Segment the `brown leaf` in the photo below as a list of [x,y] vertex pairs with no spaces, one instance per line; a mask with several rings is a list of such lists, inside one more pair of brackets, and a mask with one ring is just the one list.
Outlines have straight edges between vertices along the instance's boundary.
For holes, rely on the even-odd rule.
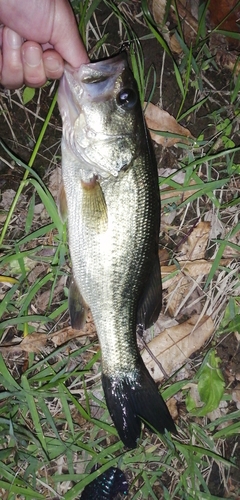
[[14,198],[16,194],[16,192],[12,189],[8,189],[4,191],[1,196],[1,204],[5,210],[9,210],[9,208],[10,208]]
[[[184,365],[188,359],[195,351],[199,350],[206,341],[210,338],[214,331],[214,324],[210,316],[205,315],[200,319],[200,315],[194,315],[192,318],[181,324],[166,329],[149,343],[148,346],[161,364],[168,375],[172,374],[178,369]],[[160,368],[145,349],[143,350],[142,357],[147,368],[155,381],[160,381],[164,377]]]
[[[177,0],[176,3],[172,2],[172,7],[170,11],[172,20],[178,25],[178,19],[180,18],[185,43],[189,46],[194,45],[199,30],[198,23],[198,3],[194,0],[193,2],[189,2],[185,0]],[[174,8],[176,4],[176,9]]]
[[173,397],[167,401],[167,406],[170,413],[174,421],[176,421],[179,415],[177,403],[176,399]]
[[222,30],[235,33],[239,33],[238,37],[234,38],[230,36],[226,37],[226,50],[240,50],[240,30],[239,26],[240,10],[239,2],[235,0],[218,0],[217,9],[215,0],[210,0],[208,5],[209,17],[210,24],[212,28],[218,27]]
[[[157,106],[149,103],[144,102],[145,106],[147,105],[145,112],[145,117],[147,125],[150,130],[150,134],[152,139],[157,143],[162,145],[165,147],[170,147],[177,143],[190,143],[186,138],[193,138],[189,130],[179,125],[175,118],[167,112],[161,109]],[[174,137],[165,137],[158,134],[153,131],[163,131],[173,133],[182,136],[178,138]]]
[[86,334],[85,330],[75,330],[70,327],[67,327],[49,335],[49,339],[51,339],[55,346],[59,346],[66,343],[68,341],[78,337],[85,336],[86,336]]
[[166,7],[167,0],[152,0],[151,4],[151,8],[154,19],[157,25],[162,26],[164,22],[165,17]]
[[[49,303],[50,296],[52,292],[50,291],[52,290],[45,290],[45,291],[39,294],[35,302],[35,306],[37,310],[38,311],[43,312],[46,310]],[[56,299],[57,296],[62,294],[63,289],[66,280],[64,276],[61,276],[58,281],[54,289],[54,292],[53,297]]]
[[[239,74],[240,70],[239,54],[240,48],[240,41],[239,36],[236,36],[240,31],[238,22],[240,9],[237,0],[219,0],[216,7],[216,0],[210,0],[206,19],[209,32],[209,48],[217,63],[220,68],[225,68],[234,72],[235,76]],[[164,24],[166,13],[167,0],[148,0],[152,11],[153,17],[162,35],[168,44],[172,52],[179,54],[183,52],[180,44],[174,33],[172,35],[168,27],[169,22],[173,25],[177,26],[180,20],[184,41],[188,47],[193,46],[196,41],[197,34],[199,31],[198,8],[199,2],[194,0],[190,1],[186,0],[177,0],[170,2],[168,23]],[[230,36],[227,37],[220,33],[215,32],[215,27],[228,31]],[[233,36],[230,35],[233,31]]]
[[171,35],[167,24],[164,24],[166,11],[167,0],[152,0],[151,2],[150,0],[152,13],[154,19],[160,30],[162,35],[167,42],[170,48],[170,50],[178,54],[182,53],[182,48],[180,44],[175,35],[175,34]]
[[181,46],[174,32],[171,36],[170,34],[169,46],[172,52],[179,55],[180,53],[181,55],[183,51]]
[[238,258],[239,260],[240,246],[240,230],[229,236],[227,241],[231,242],[232,243],[237,246],[234,248],[233,248],[230,246],[226,245],[224,250],[223,255],[226,258]]
[[207,221],[199,222],[188,237],[186,242],[183,243],[180,247],[180,253],[179,260],[192,260],[200,259],[204,258],[207,246],[210,231],[211,227],[211,223]]
[[26,352],[31,353],[33,352],[36,353],[40,352],[46,347],[48,339],[48,335],[44,333],[39,333],[35,332],[24,337],[20,344],[19,343],[18,348],[20,348]]
[[14,353],[18,353],[22,351],[34,353],[38,353],[44,350],[48,345],[51,340],[55,346],[59,346],[75,338],[81,337],[85,336],[96,335],[96,329],[90,311],[89,311],[86,324],[82,330],[75,330],[70,327],[67,327],[60,330],[51,334],[34,332],[30,334],[23,338],[21,342],[17,344],[15,343],[3,345],[0,346],[0,350],[3,354]]
[[[198,189],[191,189],[185,190],[177,189],[170,187],[165,188],[167,189],[161,189],[161,200],[169,200],[169,202],[171,202],[171,198],[174,198],[174,203],[177,205],[181,203],[194,194],[197,190]],[[194,186],[196,183],[196,181],[192,180],[189,182],[189,186]]]
[[49,335],[49,336],[52,340],[56,346],[62,345],[64,343],[71,339],[84,336],[96,335],[96,329],[90,310],[88,312],[87,320],[82,330],[77,330],[73,329],[70,327],[65,328],[59,331]]
[[[201,275],[203,276],[208,275],[214,262],[213,260],[198,259],[194,261],[179,261],[179,265],[161,266],[161,270],[162,278],[166,278],[163,281],[163,289],[167,289],[171,285],[176,286],[176,282],[179,280],[179,276],[187,275],[191,277],[195,278]],[[220,265],[224,266],[229,265],[232,259],[220,259]],[[171,274],[175,275],[171,277]],[[166,280],[167,276],[169,278]]]
[[188,276],[180,275],[179,273],[177,281],[176,279],[168,289],[168,297],[167,304],[165,309],[171,317],[177,317],[180,312],[183,314],[187,312],[189,315],[193,313],[200,313],[202,309],[201,302],[202,292],[200,287],[199,289],[199,281],[200,277],[197,282]]
[[240,384],[237,384],[233,391],[232,392],[232,398],[234,402],[235,402],[238,409],[240,409]]
[[60,183],[61,185],[62,175],[61,168],[59,167],[55,167],[51,174],[49,178],[48,187],[51,193],[55,200],[56,200],[58,195],[59,189]]

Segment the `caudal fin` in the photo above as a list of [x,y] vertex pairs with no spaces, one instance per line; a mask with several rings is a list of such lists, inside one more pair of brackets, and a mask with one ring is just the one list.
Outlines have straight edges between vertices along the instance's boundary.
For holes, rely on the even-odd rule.
[[168,409],[154,381],[140,359],[135,371],[129,372],[112,376],[108,376],[102,373],[102,382],[108,409],[119,436],[127,448],[135,448],[137,445],[137,440],[140,436],[141,428],[141,419],[147,421],[157,432],[164,433],[165,429],[173,433],[177,433],[176,428]]
[[111,500],[119,497],[120,496],[115,496],[119,494],[128,495],[128,484],[125,476],[123,472],[118,468],[114,467],[110,467],[109,469],[100,475],[89,484],[85,488],[81,496],[81,500]]

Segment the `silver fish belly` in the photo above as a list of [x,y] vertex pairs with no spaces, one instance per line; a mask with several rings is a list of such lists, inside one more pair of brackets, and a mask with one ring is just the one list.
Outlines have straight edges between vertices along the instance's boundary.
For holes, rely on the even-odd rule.
[[[62,157],[62,174],[66,197],[68,216],[69,244],[75,283],[83,300],[90,307],[98,333],[102,355],[102,382],[108,409],[121,439],[127,447],[134,448],[140,435],[142,419],[157,431],[162,432],[166,429],[175,433],[175,425],[155,383],[145,367],[138,350],[136,340],[136,328],[138,324],[148,327],[156,320],[161,308],[161,281],[158,257],[158,248],[160,205],[157,170],[154,156],[142,113],[136,83],[128,66],[125,53],[105,60],[83,65],[77,71],[67,66],[59,88],[59,106],[63,122]],[[75,309],[70,304],[70,312]]]

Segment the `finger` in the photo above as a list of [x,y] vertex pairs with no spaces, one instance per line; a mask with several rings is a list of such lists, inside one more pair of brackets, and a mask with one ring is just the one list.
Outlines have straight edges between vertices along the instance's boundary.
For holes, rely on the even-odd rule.
[[1,75],[0,80],[2,85],[8,88],[18,88],[22,86],[23,82],[23,69],[21,55],[21,51],[22,39],[17,33],[10,29],[4,26],[2,33],[2,56]]
[[1,85],[1,81],[2,67],[2,47],[3,31],[3,26],[0,25],[0,83]]
[[[52,33],[49,41],[67,62],[74,67],[79,67],[81,64],[90,62],[89,61],[88,55],[79,34],[76,21],[70,3],[63,0],[55,0],[56,5],[53,20]],[[68,36],[70,32],[71,36]]]
[[22,57],[23,71],[25,84],[31,87],[38,87],[43,85],[47,80],[44,67],[43,60],[43,54],[41,46],[37,42],[28,41],[23,44],[21,50]]
[[69,0],[40,0],[25,0],[23,3],[18,0],[0,0],[0,19],[4,24],[13,28],[27,40],[33,40],[41,44],[48,42],[55,48],[68,63],[75,67],[79,67],[83,63],[89,62],[87,53],[79,34],[76,21]]
[[0,49],[0,85],[2,85],[1,81],[2,79],[2,75],[1,77],[2,73],[2,54]]
[[43,62],[44,66],[45,74],[48,79],[58,79],[62,76],[64,68],[64,63],[62,58],[59,53],[54,50],[49,50],[49,49],[43,52]]
[[2,50],[2,45],[3,35],[3,31],[4,25],[2,24],[0,24],[0,47]]

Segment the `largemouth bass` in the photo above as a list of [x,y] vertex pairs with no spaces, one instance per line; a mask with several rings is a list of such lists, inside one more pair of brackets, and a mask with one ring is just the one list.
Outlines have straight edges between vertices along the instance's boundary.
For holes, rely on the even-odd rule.
[[136,83],[128,66],[125,52],[108,59],[83,65],[77,71],[67,66],[60,84],[58,101],[63,123],[62,154],[62,174],[68,214],[69,245],[75,282],[74,293],[70,293],[70,314],[73,325],[76,321],[76,290],[79,290],[79,304],[84,301],[90,307],[99,337],[102,357],[102,383],[108,409],[120,437],[127,447],[134,448],[140,435],[142,419],[162,434],[165,428],[175,433],[175,425],[155,383],[146,368],[139,353],[136,340],[136,328],[138,324],[148,327],[157,319],[161,306],[161,282],[158,252],[160,206],[158,180],[156,164],[143,116]]

